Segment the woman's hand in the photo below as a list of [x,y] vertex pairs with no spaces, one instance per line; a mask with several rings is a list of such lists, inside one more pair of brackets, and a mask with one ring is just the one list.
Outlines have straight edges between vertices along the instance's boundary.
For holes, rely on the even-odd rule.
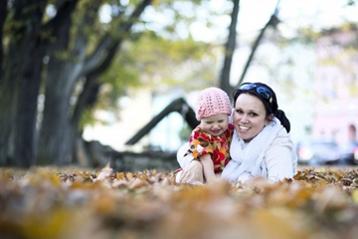
[[188,166],[177,174],[176,178],[176,182],[179,183],[199,184],[205,183],[204,182],[203,171],[203,167],[202,165],[199,161],[195,160],[193,160]]

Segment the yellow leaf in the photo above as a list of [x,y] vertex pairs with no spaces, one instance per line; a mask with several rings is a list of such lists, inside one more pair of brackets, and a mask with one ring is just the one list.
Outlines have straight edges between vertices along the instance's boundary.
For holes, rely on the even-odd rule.
[[64,233],[66,228],[71,225],[70,221],[72,216],[70,211],[62,209],[56,209],[50,213],[42,216],[36,215],[28,215],[23,222],[23,227],[26,238],[32,238],[36,239],[43,238],[60,238],[62,233]]
[[305,223],[306,219],[303,215],[299,214],[292,210],[288,210],[288,208],[284,208],[276,207],[278,208],[263,209],[256,211],[253,215],[252,222],[256,227],[257,232],[262,234],[266,239],[296,239],[307,238],[310,233],[310,230]]
[[358,189],[354,189],[352,193],[352,198],[354,203],[357,204],[358,204]]

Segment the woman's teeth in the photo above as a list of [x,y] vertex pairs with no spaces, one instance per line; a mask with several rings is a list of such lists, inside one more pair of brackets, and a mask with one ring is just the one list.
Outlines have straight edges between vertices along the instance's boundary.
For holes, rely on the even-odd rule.
[[246,126],[241,126],[240,124],[239,129],[242,130],[248,130],[250,128]]

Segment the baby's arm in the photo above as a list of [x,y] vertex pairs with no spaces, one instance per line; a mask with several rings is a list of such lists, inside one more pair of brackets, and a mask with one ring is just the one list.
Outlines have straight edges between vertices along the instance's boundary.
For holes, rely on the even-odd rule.
[[214,165],[212,160],[210,154],[206,154],[200,158],[200,160],[202,164],[205,178],[208,183],[213,182],[216,178],[216,176],[214,172]]

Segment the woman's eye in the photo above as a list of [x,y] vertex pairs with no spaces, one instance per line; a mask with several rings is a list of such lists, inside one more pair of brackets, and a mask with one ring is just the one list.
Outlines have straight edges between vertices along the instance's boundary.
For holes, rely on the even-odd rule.
[[258,115],[257,114],[253,112],[251,112],[248,114],[250,117],[254,117]]

